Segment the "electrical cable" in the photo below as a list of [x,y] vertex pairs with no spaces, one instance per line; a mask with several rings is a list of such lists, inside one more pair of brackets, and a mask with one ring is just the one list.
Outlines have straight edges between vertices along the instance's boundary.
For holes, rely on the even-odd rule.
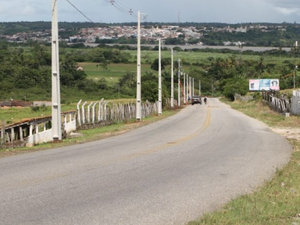
[[116,8],[116,9],[125,14],[129,14],[131,16],[135,18],[137,18],[137,15],[133,12],[132,8],[129,8],[123,4],[118,2],[115,0],[103,0],[106,2],[110,4]]
[[70,0],[65,0],[73,7],[81,14],[87,19],[91,22],[94,23],[96,22],[93,21],[88,17],[81,11],[72,3],[71,4]]

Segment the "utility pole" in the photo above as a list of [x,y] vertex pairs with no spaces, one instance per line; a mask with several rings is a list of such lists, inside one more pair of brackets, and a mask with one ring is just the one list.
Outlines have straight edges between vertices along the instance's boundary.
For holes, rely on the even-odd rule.
[[136,102],[136,119],[137,121],[141,121],[141,49],[140,30],[140,26],[141,14],[139,10],[138,13],[138,18],[137,35],[137,85]]
[[171,108],[174,108],[174,72],[173,70],[174,68],[173,63],[174,65],[173,56],[173,48],[171,48]]
[[212,94],[212,98],[214,94],[214,88],[213,81],[213,77],[212,80],[211,86],[212,92],[211,90]]
[[178,106],[180,106],[180,79],[181,67],[181,63],[180,65],[181,61],[182,60],[178,59]]
[[295,70],[293,80],[293,89],[295,89],[296,77],[298,66],[295,66]]
[[199,96],[201,96],[201,80],[199,80]]
[[189,77],[189,92],[190,90],[189,95],[189,99],[193,98],[192,97],[192,77]]
[[59,47],[58,30],[57,9],[57,0],[52,0],[52,136],[54,141],[61,140],[62,140],[61,113],[60,88],[60,81],[59,60]]
[[192,78],[192,84],[193,82],[192,91],[192,96],[194,96],[194,89],[195,87],[194,78]]
[[189,76],[187,73],[186,78],[186,95],[187,103],[189,103]]
[[162,115],[162,85],[161,68],[161,40],[159,37],[159,68],[158,85],[158,105],[159,103],[158,108],[158,115]]
[[184,78],[183,85],[184,90],[183,93],[183,101],[185,105],[186,103],[186,81],[185,77],[186,79],[186,75],[187,74],[183,73]]

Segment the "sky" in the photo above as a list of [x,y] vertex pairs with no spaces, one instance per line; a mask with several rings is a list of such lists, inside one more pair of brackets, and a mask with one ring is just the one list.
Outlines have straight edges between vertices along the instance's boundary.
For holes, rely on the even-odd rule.
[[[257,23],[261,22],[280,23],[284,22],[293,23],[295,22],[300,23],[300,0],[57,0],[58,18],[59,21],[75,22],[81,22],[88,21],[109,23],[126,22],[137,22],[136,16],[138,11],[142,13],[144,21],[153,22],[218,22],[231,24],[252,22]],[[53,0],[0,0],[0,22],[25,21],[51,21],[52,3]],[[133,14],[128,13],[131,9]]]

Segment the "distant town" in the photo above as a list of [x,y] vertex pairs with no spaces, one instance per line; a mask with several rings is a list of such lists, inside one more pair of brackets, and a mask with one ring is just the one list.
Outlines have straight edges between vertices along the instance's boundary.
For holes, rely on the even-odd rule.
[[[270,24],[266,25],[252,24],[244,24],[237,26],[233,26],[227,25],[215,27],[211,26],[191,26],[161,25],[157,26],[153,25],[141,26],[141,39],[146,42],[153,42],[158,40],[158,38],[168,40],[181,39],[186,43],[192,40],[192,43],[198,45],[202,45],[203,43],[202,39],[206,36],[210,35],[223,34],[221,45],[237,45],[244,44],[246,41],[242,39],[241,41],[229,40],[232,38],[223,38],[224,34],[231,35],[238,35],[244,37],[239,34],[246,34],[252,31],[258,32],[262,35],[265,33],[278,33],[284,34],[291,25],[289,24]],[[70,43],[96,43],[107,42],[120,39],[135,39],[137,35],[137,27],[135,26],[119,25],[121,26],[108,26],[98,27],[82,28],[76,29],[76,33],[72,32],[69,36],[60,37],[60,40]],[[30,31],[11,34],[0,34],[0,39],[12,42],[26,42],[29,40],[40,42],[46,42],[50,43],[51,39],[51,29],[46,29],[42,31]],[[68,28],[64,28],[59,30],[61,32],[68,33]]]

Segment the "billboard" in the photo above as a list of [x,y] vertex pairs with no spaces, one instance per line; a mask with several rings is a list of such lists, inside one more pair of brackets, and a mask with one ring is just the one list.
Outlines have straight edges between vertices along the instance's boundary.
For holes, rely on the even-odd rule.
[[264,91],[272,90],[279,91],[280,89],[279,83],[279,79],[250,79],[249,82],[249,90],[252,91],[259,91],[266,90]]

